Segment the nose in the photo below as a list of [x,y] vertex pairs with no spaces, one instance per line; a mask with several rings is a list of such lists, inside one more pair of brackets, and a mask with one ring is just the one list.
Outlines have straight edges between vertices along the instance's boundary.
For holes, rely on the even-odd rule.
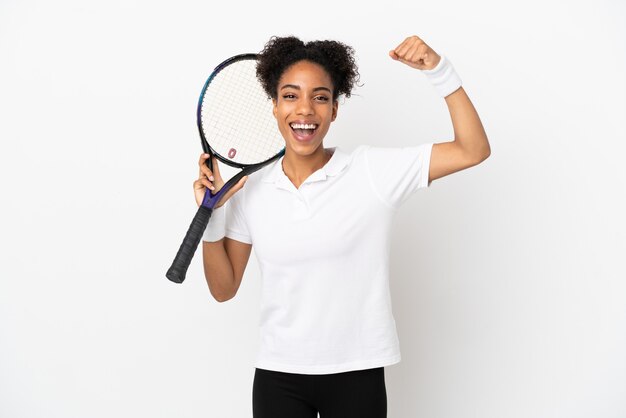
[[302,97],[298,102],[297,104],[296,113],[300,115],[309,115],[313,114],[313,107],[310,102],[310,100],[306,97]]

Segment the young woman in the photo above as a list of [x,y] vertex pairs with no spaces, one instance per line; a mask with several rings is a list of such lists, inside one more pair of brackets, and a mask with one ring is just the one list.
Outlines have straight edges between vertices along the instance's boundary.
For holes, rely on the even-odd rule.
[[[294,37],[272,38],[261,52],[257,68],[258,77],[273,102],[273,112],[286,146],[285,156],[236,185],[222,200],[204,236],[203,253],[205,275],[212,296],[223,303],[237,294],[253,245],[262,272],[261,339],[253,386],[253,413],[255,418],[316,418],[383,418],[388,410],[383,368],[401,361],[389,290],[389,249],[391,222],[396,209],[416,190],[441,177],[478,164],[491,155],[488,140],[478,116],[450,62],[416,36],[410,36],[389,53],[391,58],[423,72],[448,104],[455,135],[454,141],[400,148],[361,146],[349,153],[338,147],[325,149],[323,140],[338,112],[338,96],[348,97],[359,76],[352,48],[336,41],[303,42]],[[207,187],[215,192],[224,185],[216,160],[212,173],[205,164],[208,154],[199,159],[200,174],[193,187],[199,205]]]

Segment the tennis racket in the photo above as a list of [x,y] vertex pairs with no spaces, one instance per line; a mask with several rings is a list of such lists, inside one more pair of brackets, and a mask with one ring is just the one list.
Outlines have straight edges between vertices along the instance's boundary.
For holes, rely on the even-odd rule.
[[204,152],[212,156],[205,161],[207,165],[213,172],[212,157],[232,167],[242,170],[228,180],[220,190],[214,194],[207,188],[202,202],[166,275],[168,279],[176,283],[182,283],[185,279],[186,273],[216,204],[241,178],[258,170],[281,157],[285,151],[285,143],[278,129],[272,110],[272,103],[256,77],[256,54],[243,54],[229,58],[217,66],[205,83],[200,96],[197,109],[197,124]]

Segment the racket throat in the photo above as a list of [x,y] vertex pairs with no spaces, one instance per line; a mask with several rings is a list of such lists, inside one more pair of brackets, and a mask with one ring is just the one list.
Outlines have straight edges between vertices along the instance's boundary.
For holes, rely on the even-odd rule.
[[210,189],[207,188],[201,205],[202,206],[209,209],[214,209],[217,204],[221,198],[228,190],[225,184],[216,194],[212,194]]
[[239,182],[241,178],[253,171],[249,169],[244,169],[236,175],[227,181],[217,193],[212,194],[211,190],[207,188],[201,206],[211,209],[214,209],[217,204],[222,197],[235,185]]

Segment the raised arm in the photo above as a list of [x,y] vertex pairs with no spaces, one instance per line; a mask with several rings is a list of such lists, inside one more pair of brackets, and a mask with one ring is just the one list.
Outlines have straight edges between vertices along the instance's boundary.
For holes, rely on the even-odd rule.
[[446,61],[426,44],[418,36],[410,36],[388,54],[394,59],[412,67],[421,70],[433,79],[440,95],[444,96],[451,116],[454,132],[454,141],[438,143],[433,145],[430,163],[429,182],[480,163],[489,157],[491,151],[487,136],[479,117],[471,101],[465,91],[460,85],[460,81],[450,63]]

